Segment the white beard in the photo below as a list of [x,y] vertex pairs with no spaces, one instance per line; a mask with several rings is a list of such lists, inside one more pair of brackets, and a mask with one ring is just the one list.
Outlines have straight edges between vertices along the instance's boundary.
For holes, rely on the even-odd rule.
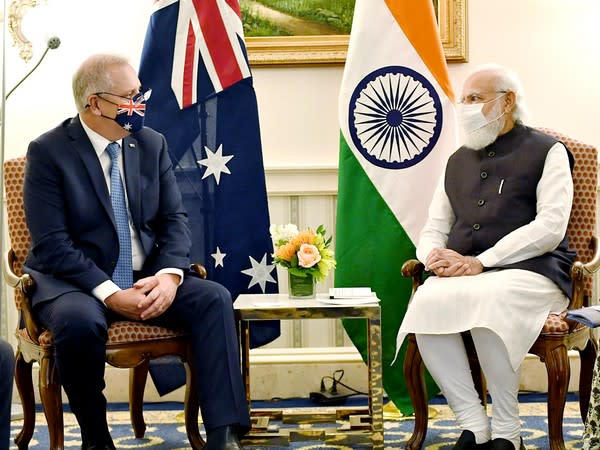
[[504,114],[502,112],[502,106],[499,102],[490,112],[490,115],[497,118],[492,120],[482,127],[469,133],[465,133],[465,140],[464,144],[465,146],[474,150],[479,150],[489,145],[495,141],[499,135],[500,132],[504,126],[504,120],[501,120]]

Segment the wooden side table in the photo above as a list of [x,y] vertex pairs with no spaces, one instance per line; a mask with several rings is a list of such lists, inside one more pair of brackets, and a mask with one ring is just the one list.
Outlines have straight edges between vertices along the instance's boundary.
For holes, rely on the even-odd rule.
[[[324,414],[336,420],[347,419],[350,425],[339,429],[325,428],[321,430],[311,429],[310,433],[300,431],[298,437],[292,437],[288,428],[284,433],[290,439],[298,440],[308,435],[339,445],[358,444],[357,437],[368,431],[373,449],[383,449],[384,438],[383,431],[383,401],[381,349],[380,307],[378,303],[351,305],[333,305],[319,301],[329,298],[324,294],[318,294],[316,299],[298,300],[289,299],[288,294],[241,294],[235,302],[234,307],[240,329],[242,368],[248,403],[250,405],[249,340],[250,336],[249,323],[254,320],[329,319],[333,318],[344,319],[366,319],[369,340],[368,351],[368,409],[361,408],[347,409],[335,408],[332,414],[332,408],[311,408],[311,413],[307,414],[297,413],[305,423],[322,423],[324,419],[316,410],[325,410]],[[276,437],[274,433],[267,433],[264,411],[259,418],[263,423],[259,427],[254,419],[258,412],[253,410],[253,429],[250,435],[250,440],[254,436],[261,437],[260,429],[264,430],[262,438]],[[271,417],[282,418],[282,412],[278,411]],[[281,440],[281,433],[276,436]]]

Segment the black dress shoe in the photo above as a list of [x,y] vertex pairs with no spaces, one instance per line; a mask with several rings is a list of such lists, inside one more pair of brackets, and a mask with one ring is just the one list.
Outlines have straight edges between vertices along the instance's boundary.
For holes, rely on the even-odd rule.
[[203,450],[241,450],[242,448],[238,438],[237,430],[235,426],[225,426],[212,430],[207,433],[207,443]]
[[490,448],[490,442],[483,443],[481,444],[477,444],[475,438],[474,433],[469,430],[464,430],[461,434],[458,441],[453,448],[455,450],[484,450]]
[[[515,450],[514,446],[512,442],[506,439],[502,438],[496,438],[491,441],[491,450]],[[519,450],[525,450],[526,448],[524,445],[522,438],[520,438],[520,446]]]

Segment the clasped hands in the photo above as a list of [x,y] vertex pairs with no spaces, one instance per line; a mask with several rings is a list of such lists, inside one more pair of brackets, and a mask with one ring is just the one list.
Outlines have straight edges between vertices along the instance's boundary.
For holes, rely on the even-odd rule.
[[436,275],[440,277],[453,277],[467,275],[475,275],[483,272],[483,265],[478,259],[472,256],[464,256],[452,250],[443,248],[435,248],[428,254],[425,264],[426,270],[432,271]]
[[117,313],[129,319],[134,320],[143,321],[157,317],[169,308],[175,297],[179,282],[179,276],[174,274],[166,273],[144,278],[136,281],[132,288],[120,290],[109,296],[105,301],[106,306]]

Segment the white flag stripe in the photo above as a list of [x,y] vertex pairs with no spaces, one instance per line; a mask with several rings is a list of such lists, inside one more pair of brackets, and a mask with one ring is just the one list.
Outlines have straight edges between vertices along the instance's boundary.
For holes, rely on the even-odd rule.
[[[404,34],[383,0],[371,0],[367,1],[357,1],[348,53],[354,56],[346,65],[340,95],[339,113],[341,130],[347,143],[373,183],[415,245],[420,231],[425,224],[429,202],[433,194],[437,179],[431,180],[431,174],[440,174],[443,170],[448,155],[456,149],[457,126],[454,110],[454,106]],[[444,123],[436,147],[430,155],[414,166],[402,169],[402,173],[396,176],[390,173],[391,169],[376,166],[365,159],[355,146],[350,134],[348,117],[349,113],[349,101],[355,88],[366,75],[379,68],[393,65],[409,67],[423,75],[432,85],[440,97],[442,105]],[[419,188],[419,197],[427,201],[412,201],[415,197],[415,187]],[[386,30],[386,39],[382,41],[382,29]],[[407,201],[412,207],[407,208]]]
[[[205,67],[212,84],[213,84],[215,92],[219,92],[223,89],[216,69],[213,62],[213,58],[211,56],[203,33],[197,15],[193,16],[192,21],[194,24],[194,30],[197,34],[198,38],[197,43],[198,47],[197,47],[204,63]],[[195,60],[195,68],[194,73],[197,74],[197,63],[198,57]],[[197,82],[194,83],[194,89],[197,85]],[[194,104],[196,100],[194,96]]]
[[182,93],[184,74],[185,62],[187,43],[189,21],[185,19],[191,16],[193,12],[191,10],[193,7],[191,2],[182,2],[179,6],[176,35],[175,37],[174,54],[171,82],[171,86],[180,107],[181,108],[183,104],[183,91]]
[[243,37],[243,25],[241,19],[225,0],[219,0],[217,3],[222,17],[226,24],[225,28],[238,65],[243,77],[243,78],[251,77],[250,69],[240,45],[239,37]]

